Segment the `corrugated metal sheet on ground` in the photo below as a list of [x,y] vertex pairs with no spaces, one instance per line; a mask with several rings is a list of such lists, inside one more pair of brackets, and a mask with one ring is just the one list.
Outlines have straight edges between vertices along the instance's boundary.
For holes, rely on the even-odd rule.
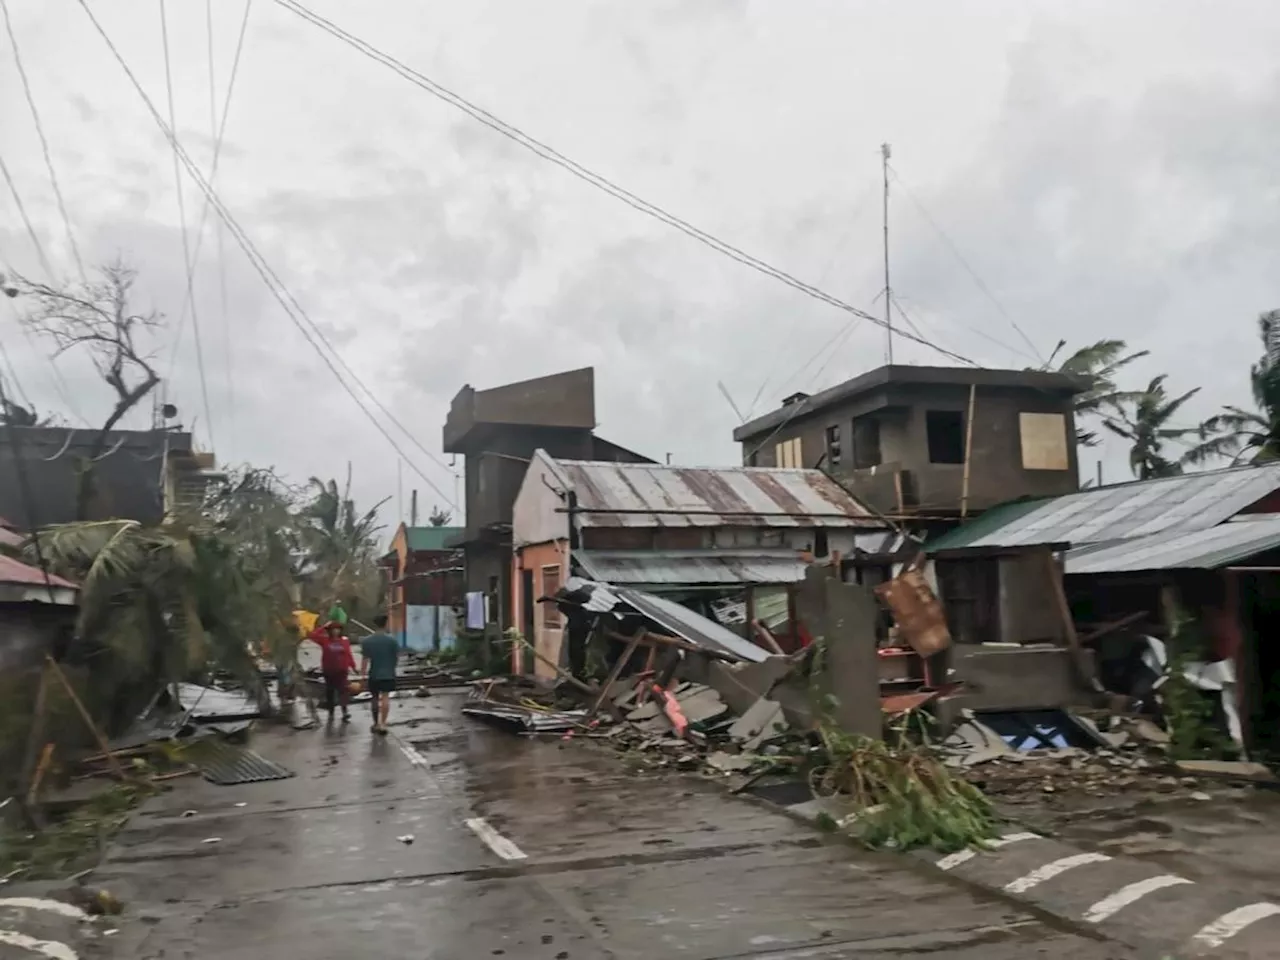
[[620,603],[627,605],[672,633],[685,639],[707,652],[720,654],[731,659],[761,662],[770,656],[766,651],[719,624],[675,602],[641,591],[571,577],[565,585],[566,592],[583,591],[590,593],[584,609],[601,613],[614,611]]
[[1085,544],[1142,537],[1169,531],[1191,531],[1216,526],[1280,487],[1280,462],[1101,487],[1051,499],[1013,503],[994,508],[976,520],[950,532],[929,545],[929,552],[976,547],[1006,547],[1056,543]]
[[586,512],[577,515],[584,526],[613,527],[765,526],[770,527],[884,527],[864,506],[819,470],[732,467],[720,468],[691,468],[666,465],[557,460],[556,465],[578,498],[578,507]]
[[657,551],[576,551],[574,557],[594,579],[616,584],[674,585],[683,584],[789,583],[803,580],[805,567],[797,552],[788,550],[725,550]]
[[1280,547],[1280,516],[1261,515],[1230,521],[1208,529],[1188,531],[1172,530],[1146,537],[1117,541],[1109,541],[1067,551],[1064,571],[1069,574],[1093,574],[1178,569],[1215,569],[1244,560],[1263,551]]
[[245,748],[219,741],[207,740],[197,745],[193,750],[193,759],[205,779],[216,785],[230,785],[286,779],[295,776],[293,772]]
[[261,712],[256,700],[243,691],[226,691],[216,688],[181,682],[178,686],[178,700],[182,708],[190,712],[192,721],[212,720],[245,719],[259,716]]

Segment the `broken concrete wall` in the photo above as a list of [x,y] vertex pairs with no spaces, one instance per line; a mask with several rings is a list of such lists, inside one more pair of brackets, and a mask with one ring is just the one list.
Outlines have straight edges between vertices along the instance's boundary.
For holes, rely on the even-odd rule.
[[1034,551],[1002,556],[998,559],[1000,641],[1026,644],[1037,643],[1065,644],[1064,623],[1052,600],[1050,570],[1055,577],[1059,575],[1049,552]]
[[[883,726],[880,707],[876,631],[877,603],[871,591],[859,585],[841,582],[834,568],[811,566],[797,594],[797,616],[817,643],[825,641],[826,655],[817,684],[817,696],[833,695],[837,701],[834,718],[841,729],[849,733],[880,737]],[[800,719],[788,716],[793,726],[802,726]],[[784,708],[789,708],[786,699],[779,698]]]
[[955,673],[952,679],[963,681],[962,706],[975,710],[1013,710],[1060,707],[1089,704],[1090,696],[1080,681],[1070,651],[1062,647],[1037,647],[1007,648],[959,643],[950,652]]

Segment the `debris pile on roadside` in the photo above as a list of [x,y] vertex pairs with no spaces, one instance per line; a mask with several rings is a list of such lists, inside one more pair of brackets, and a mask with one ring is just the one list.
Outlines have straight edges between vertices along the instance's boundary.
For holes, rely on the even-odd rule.
[[1257,784],[1275,781],[1263,765],[1231,761],[1175,760],[1170,754],[1170,735],[1148,717],[1058,710],[974,715],[966,711],[961,721],[934,750],[944,763],[988,795],[1008,804],[1043,804],[1059,798],[1108,797],[1139,790],[1150,796],[1203,791],[1210,780]]

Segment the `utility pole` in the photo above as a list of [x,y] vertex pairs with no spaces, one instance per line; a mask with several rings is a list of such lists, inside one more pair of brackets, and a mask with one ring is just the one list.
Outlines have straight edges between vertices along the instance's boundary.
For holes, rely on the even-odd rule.
[[884,303],[886,327],[886,363],[891,365],[893,361],[893,334],[891,308],[890,264],[889,253],[889,171],[888,164],[891,154],[891,146],[886,142],[881,144],[883,184],[883,229],[884,281]]
[[415,488],[411,490],[410,527],[418,527],[418,490]]
[[402,475],[403,461],[397,458],[397,506],[398,522],[403,523],[405,518],[403,506],[403,498]]

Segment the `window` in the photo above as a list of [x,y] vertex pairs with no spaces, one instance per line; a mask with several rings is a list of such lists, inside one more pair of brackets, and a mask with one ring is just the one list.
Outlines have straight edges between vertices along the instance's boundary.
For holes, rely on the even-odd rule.
[[[561,588],[560,567],[556,565],[542,566],[542,596],[552,596]],[[544,629],[561,629],[561,615],[557,605],[552,602],[543,602],[542,607],[542,625]]]
[[775,466],[785,468],[799,468],[803,467],[802,456],[802,445],[801,438],[797,437],[778,443],[775,448]]
[[1019,413],[1020,442],[1023,468],[1029,470],[1048,470],[1061,471],[1069,469],[1069,453],[1067,439],[1066,421],[1064,415],[1056,413]]
[[827,531],[823,529],[815,530],[813,550],[814,557],[820,559],[828,557],[830,552]]
[[744,465],[750,467],[754,467],[758,466],[759,448],[754,448],[746,455],[746,461]]
[[862,469],[878,466],[882,461],[880,437],[880,421],[872,417],[864,417],[853,420],[851,427],[853,468]]
[[841,438],[839,424],[826,427],[825,436],[826,465],[828,469],[833,469],[839,466],[841,462]]
[[965,459],[965,418],[963,412],[930,410],[926,412],[927,443],[930,462],[940,464],[963,464]]

